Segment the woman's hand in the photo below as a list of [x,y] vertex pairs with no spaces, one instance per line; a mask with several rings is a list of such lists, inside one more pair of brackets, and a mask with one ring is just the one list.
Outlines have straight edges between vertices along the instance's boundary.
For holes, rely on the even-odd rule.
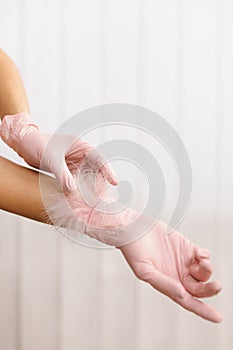
[[139,279],[148,283],[154,288],[167,296],[186,309],[212,322],[221,322],[222,318],[219,312],[211,306],[197,299],[200,298],[210,297],[218,293],[221,289],[220,283],[216,281],[207,282],[212,274],[212,266],[209,260],[209,250],[201,248],[196,246],[186,238],[176,231],[170,234],[166,234],[166,226],[163,222],[159,221],[151,231],[135,242],[119,247],[125,258],[135,274]]
[[[186,309],[212,322],[221,322],[222,318],[219,312],[209,305],[197,299],[214,296],[222,289],[218,281],[207,282],[212,274],[212,266],[209,259],[209,251],[195,245],[177,231],[167,234],[167,225],[161,221],[156,221],[151,218],[128,207],[118,211],[113,210],[121,207],[121,203],[112,201],[105,188],[101,194],[105,200],[92,208],[83,200],[80,192],[75,193],[64,196],[59,193],[54,193],[46,209],[49,217],[55,226],[68,228],[73,232],[84,233],[93,238],[106,244],[115,246],[120,249],[134,273],[139,279],[148,283],[154,288],[167,296]],[[143,235],[144,229],[152,226],[149,232]],[[88,188],[92,188],[88,181]]]
[[53,173],[59,182],[66,191],[71,192],[76,189],[76,184],[72,175],[75,171],[81,161],[84,157],[91,169],[95,171],[100,171],[107,181],[113,185],[117,184],[116,178],[109,166],[105,162],[103,157],[94,147],[75,135],[47,134],[40,131],[38,126],[34,123],[29,114],[24,113],[20,113],[15,115],[4,116],[0,129],[0,134],[4,142],[16,151],[30,166]]

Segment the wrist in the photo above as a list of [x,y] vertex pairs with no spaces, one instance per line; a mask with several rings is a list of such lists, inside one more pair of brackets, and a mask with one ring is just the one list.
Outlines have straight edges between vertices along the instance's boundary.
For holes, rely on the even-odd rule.
[[34,131],[39,130],[39,128],[34,122],[32,119],[30,114],[26,113],[18,113],[14,115],[7,115],[3,117],[2,122],[0,126],[0,134],[3,140],[6,144],[12,148],[17,152],[18,152],[18,145],[21,140],[24,136],[29,134]]

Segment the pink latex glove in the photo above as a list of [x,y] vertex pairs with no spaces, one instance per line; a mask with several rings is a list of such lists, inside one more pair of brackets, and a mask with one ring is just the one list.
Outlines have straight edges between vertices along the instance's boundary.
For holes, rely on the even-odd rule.
[[166,234],[167,225],[160,220],[153,229],[146,235],[134,242],[126,245],[119,248],[133,271],[139,279],[148,283],[154,288],[164,294],[183,307],[207,320],[214,322],[222,322],[222,315],[214,308],[208,304],[197,299],[213,296],[219,292],[222,288],[218,281],[204,282],[208,281],[212,273],[212,266],[209,259],[209,250],[198,247],[178,232],[176,231],[170,234]]
[[[33,121],[30,115],[25,113],[21,113],[14,115],[4,116],[0,129],[0,134],[4,142],[17,152],[30,166],[53,173],[66,191],[70,192],[74,191],[77,187],[72,174],[76,169],[81,160],[84,158],[89,151],[94,149],[94,147],[75,135],[47,134],[39,130],[39,128]],[[89,161],[89,165],[93,170],[100,171],[107,181],[113,185],[117,184],[116,178],[109,166],[105,162],[103,157],[96,149],[93,155],[93,151]],[[45,147],[49,141],[49,147]],[[46,150],[44,155],[45,148]]]
[[[209,259],[209,250],[198,247],[178,232],[175,231],[170,234],[166,233],[167,225],[160,220],[151,228],[149,232],[142,236],[143,232],[139,232],[142,227],[135,220],[139,218],[140,213],[135,211],[130,208],[126,208],[120,212],[116,213],[107,212],[101,212],[105,205],[96,197],[92,203],[95,203],[93,207],[87,204],[81,193],[79,190],[70,194],[52,193],[46,209],[49,216],[54,225],[67,228],[76,232],[84,233],[106,244],[115,246],[119,248],[133,271],[139,279],[148,283],[154,288],[167,296],[186,309],[212,322],[220,322],[222,318],[219,312],[209,305],[196,298],[210,297],[216,294],[221,290],[221,284],[217,281],[207,282],[212,273],[212,266]],[[98,175],[95,184],[96,192],[101,198],[111,202],[107,189],[103,184],[101,179]],[[86,188],[94,192],[92,188],[91,181],[87,178],[87,184]],[[149,217],[142,215],[142,222],[150,222]],[[84,187],[84,193],[86,197],[89,197]],[[136,222],[134,228],[128,224],[130,224]]]

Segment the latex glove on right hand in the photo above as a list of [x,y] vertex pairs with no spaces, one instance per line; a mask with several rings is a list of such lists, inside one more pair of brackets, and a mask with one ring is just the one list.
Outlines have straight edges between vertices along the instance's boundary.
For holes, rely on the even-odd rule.
[[123,254],[134,273],[139,279],[148,283],[154,288],[167,296],[186,309],[207,320],[214,322],[222,322],[222,315],[213,307],[197,299],[214,296],[222,289],[221,284],[217,281],[207,282],[211,275],[213,269],[209,259],[209,250],[198,247],[178,232],[175,231],[170,234],[166,234],[167,225],[160,220],[151,231],[136,241],[128,244],[119,248]]
[[[214,322],[221,322],[222,318],[219,312],[211,306],[197,299],[214,296],[222,289],[218,281],[207,282],[212,274],[212,266],[209,259],[209,253],[207,249],[200,248],[176,231],[167,235],[167,225],[160,220],[144,235],[142,229],[155,220],[129,208],[116,212],[103,212],[105,206],[101,200],[97,201],[94,194],[94,204],[87,204],[81,193],[77,189],[76,193],[66,194],[65,198],[58,193],[52,194],[52,200],[47,208],[47,213],[55,226],[66,227],[75,232],[82,232],[106,244],[116,246],[122,253],[136,276],[141,280],[148,283],[154,288],[167,296],[186,309],[207,320]],[[96,193],[106,201],[111,203],[106,187],[101,183],[101,178],[97,176]],[[87,190],[90,189],[91,195],[94,191],[88,180]],[[84,187],[82,193],[87,194]],[[113,207],[117,207],[114,202]],[[120,208],[122,204],[118,203]]]
[[[119,248],[136,276],[141,280],[148,283],[155,289],[164,294],[183,307],[188,310],[207,320],[218,323],[222,321],[222,315],[214,308],[196,298],[202,298],[211,297],[220,292],[222,288],[220,283],[216,281],[207,282],[211,276],[213,269],[209,259],[210,255],[208,250],[199,247],[190,241],[177,231],[167,234],[167,224],[159,220],[147,233],[143,235],[143,226],[146,227],[150,222],[150,218],[135,211],[129,208],[127,208],[120,213],[114,214],[104,214],[94,209],[87,223],[92,226],[86,228],[86,233],[90,236],[108,244],[113,244]],[[140,216],[140,222],[136,222]],[[141,236],[139,230],[142,229]],[[98,229],[98,227],[105,230]]]
[[[4,142],[13,149],[31,166],[54,174],[62,187],[69,192],[75,191],[77,187],[73,175],[83,158],[87,155],[87,162],[90,168],[94,171],[98,169],[110,184],[117,185],[117,180],[111,168],[106,163],[102,155],[95,149],[95,152],[89,152],[95,148],[76,135],[50,134],[42,132],[32,119],[30,115],[25,113],[19,113],[15,115],[5,115],[0,127],[0,134]],[[89,160],[87,154],[91,154]]]

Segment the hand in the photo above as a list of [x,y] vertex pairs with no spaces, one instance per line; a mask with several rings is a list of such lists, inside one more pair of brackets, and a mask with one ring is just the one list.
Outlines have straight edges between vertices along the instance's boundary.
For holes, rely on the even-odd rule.
[[166,234],[166,226],[163,222],[159,221],[153,229],[146,235],[134,242],[126,245],[119,248],[135,274],[139,279],[151,284],[151,286],[167,296],[186,309],[212,322],[221,322],[222,318],[219,312],[211,306],[197,299],[200,298],[210,297],[216,294],[221,290],[221,286],[219,282],[215,281],[204,283],[210,278],[212,271],[212,267],[209,258],[209,250],[198,247],[176,231],[170,234]]
[[76,189],[76,184],[72,175],[83,158],[86,157],[86,160],[92,170],[100,171],[107,181],[113,185],[117,184],[116,178],[109,166],[105,162],[103,156],[92,146],[80,138],[78,139],[76,135],[47,134],[40,131],[38,126],[32,120],[29,114],[22,113],[11,116],[4,116],[3,121],[0,127],[0,132],[2,139],[22,157],[30,166],[53,173],[66,191],[71,192]]
[[[212,322],[221,322],[222,318],[219,312],[209,305],[197,299],[214,296],[222,289],[218,281],[207,282],[212,273],[212,267],[209,258],[209,250],[198,247],[176,231],[167,235],[167,225],[159,220],[148,233],[141,237],[143,228],[150,227],[155,220],[128,207],[116,212],[110,209],[122,208],[121,203],[117,201],[113,201],[106,187],[102,185],[97,176],[95,180],[85,177],[84,181],[85,187],[71,194],[67,193],[65,197],[58,192],[52,195],[46,209],[48,215],[55,226],[68,228],[75,233],[84,233],[106,244],[115,246],[120,249],[128,263],[137,277],[145,282],[150,283],[152,287],[164,294],[186,309]],[[92,207],[83,199],[82,194],[87,195],[85,189],[89,189],[92,194],[92,183],[95,184],[97,194],[101,194],[102,199],[94,196],[96,204]]]

